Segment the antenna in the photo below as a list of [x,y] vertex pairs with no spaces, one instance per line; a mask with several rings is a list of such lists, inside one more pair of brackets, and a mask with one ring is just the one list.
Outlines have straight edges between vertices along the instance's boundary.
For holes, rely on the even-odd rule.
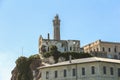
[[23,55],[23,46],[22,48],[22,57]]

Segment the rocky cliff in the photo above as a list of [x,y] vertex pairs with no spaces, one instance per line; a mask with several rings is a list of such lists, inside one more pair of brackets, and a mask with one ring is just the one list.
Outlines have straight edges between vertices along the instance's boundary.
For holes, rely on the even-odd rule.
[[[16,60],[16,65],[14,69],[13,69],[11,73],[12,73],[12,75],[11,80],[29,80],[29,79],[32,80],[38,80],[39,79],[41,75],[40,74],[40,70],[39,72],[38,67],[43,66],[45,65],[41,63],[43,62],[42,61],[40,57],[38,56],[40,55],[32,55],[34,56],[30,56],[29,58],[22,59],[25,57],[21,57]],[[26,78],[22,75],[24,75],[24,73],[26,73],[25,76],[27,73],[28,77],[25,79]],[[26,68],[25,72],[24,71],[26,64],[29,66]],[[27,60],[25,63],[25,59],[27,59]]]

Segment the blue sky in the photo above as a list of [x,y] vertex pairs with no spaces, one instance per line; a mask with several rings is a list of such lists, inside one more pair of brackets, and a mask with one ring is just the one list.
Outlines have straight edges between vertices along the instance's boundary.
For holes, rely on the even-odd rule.
[[23,49],[23,55],[25,56],[29,56],[32,54],[37,54],[38,52],[38,39],[41,34],[44,38],[47,38],[47,33],[51,33],[50,34],[51,39],[53,36],[53,28],[52,21],[55,15],[58,14],[61,20],[61,39],[67,40],[70,39],[80,40],[81,42],[81,46],[82,46],[89,43],[99,39],[106,41],[120,42],[120,34],[119,36],[120,28],[120,0],[0,0],[0,80],[9,80],[11,76],[11,71],[15,66],[15,61],[18,57],[22,55],[22,47]]

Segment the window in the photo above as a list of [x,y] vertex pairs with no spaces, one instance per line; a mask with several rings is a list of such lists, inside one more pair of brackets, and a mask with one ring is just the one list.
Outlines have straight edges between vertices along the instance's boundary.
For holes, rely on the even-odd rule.
[[67,76],[67,72],[64,68],[64,75],[62,76],[66,77]]
[[97,49],[97,53],[99,51],[98,47]]
[[70,52],[72,49],[72,47],[70,47]]
[[46,75],[46,79],[50,78],[49,77],[49,72],[47,70]]
[[118,77],[120,77],[120,68],[118,68]]
[[49,48],[48,46],[48,50],[49,52]]
[[59,77],[58,76],[58,72],[56,70],[55,72],[55,78]]
[[91,74],[95,74],[95,67],[93,65],[91,68]]
[[103,74],[106,74],[106,68],[107,67],[103,66]]
[[85,75],[85,68],[82,68],[82,75]]
[[113,75],[114,75],[113,68],[114,67],[110,67],[110,74]]
[[73,76],[76,76],[76,69],[72,69]]
[[109,53],[111,50],[109,47],[108,49]]
[[115,54],[117,51],[115,47],[114,50]]
[[104,53],[105,49],[103,46],[103,51]]
[[66,51],[66,48],[64,48],[64,51]]

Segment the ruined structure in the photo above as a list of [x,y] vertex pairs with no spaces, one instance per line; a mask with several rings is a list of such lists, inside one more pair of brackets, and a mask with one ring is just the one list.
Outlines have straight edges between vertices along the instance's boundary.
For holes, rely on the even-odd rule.
[[60,20],[58,15],[56,15],[53,21],[53,27],[54,39],[50,39],[49,34],[48,35],[48,39],[44,39],[41,34],[40,38],[39,36],[39,53],[43,53],[41,52],[45,53],[43,52],[48,52],[50,48],[51,45],[55,45],[58,49],[58,51],[63,52],[80,52],[80,41],[78,40],[61,40],[60,35]]

